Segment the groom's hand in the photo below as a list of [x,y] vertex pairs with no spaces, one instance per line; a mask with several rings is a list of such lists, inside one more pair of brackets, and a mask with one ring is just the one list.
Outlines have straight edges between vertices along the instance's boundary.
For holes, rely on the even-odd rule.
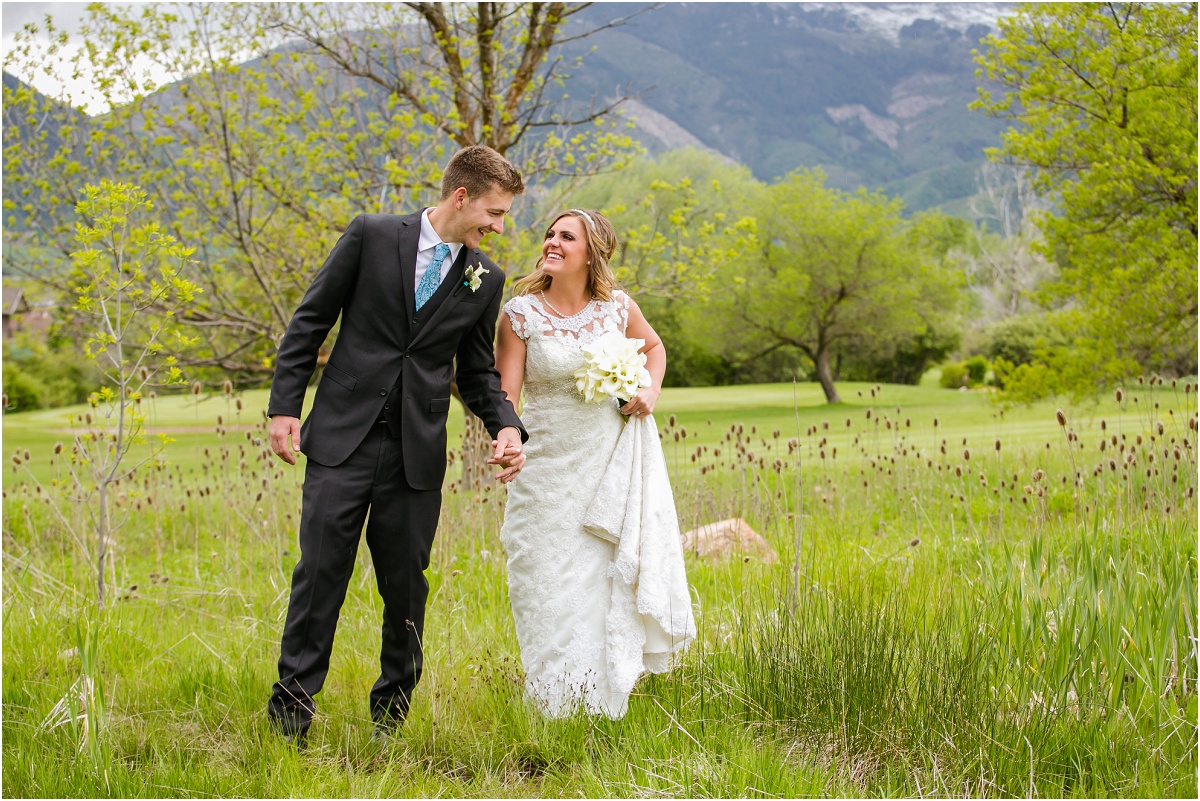
[[487,464],[495,464],[505,468],[495,477],[502,483],[507,483],[513,480],[524,465],[526,457],[523,451],[520,433],[517,428],[509,426],[504,428],[499,431],[496,439],[492,441],[493,456],[487,460]]
[[276,415],[271,417],[268,429],[270,445],[275,454],[289,464],[296,465],[296,458],[293,451],[298,452],[300,448],[300,422],[298,418],[284,415]]

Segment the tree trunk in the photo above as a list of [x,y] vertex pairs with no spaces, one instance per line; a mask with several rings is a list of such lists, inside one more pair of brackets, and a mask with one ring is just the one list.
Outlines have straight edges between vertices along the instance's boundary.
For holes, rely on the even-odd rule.
[[106,554],[108,543],[108,481],[101,481],[98,490],[97,552],[97,607],[103,610],[105,598],[105,584]]
[[817,352],[816,365],[817,376],[823,390],[828,403],[841,403],[840,399],[835,386],[830,364],[828,348],[824,348]]

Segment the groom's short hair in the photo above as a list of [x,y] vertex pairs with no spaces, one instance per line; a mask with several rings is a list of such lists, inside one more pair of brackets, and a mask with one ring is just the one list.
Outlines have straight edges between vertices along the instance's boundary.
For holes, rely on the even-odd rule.
[[469,197],[480,197],[495,188],[514,195],[524,193],[524,183],[520,172],[498,152],[484,145],[476,145],[461,149],[451,157],[443,174],[441,189],[441,199],[447,199],[459,187],[465,188]]

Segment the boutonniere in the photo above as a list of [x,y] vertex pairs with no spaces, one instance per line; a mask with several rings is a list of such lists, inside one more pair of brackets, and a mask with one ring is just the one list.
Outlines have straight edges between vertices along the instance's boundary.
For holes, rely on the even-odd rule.
[[468,287],[473,293],[481,286],[482,280],[482,275],[489,273],[491,271],[483,267],[482,262],[473,266],[468,266],[465,271],[465,278],[463,285]]

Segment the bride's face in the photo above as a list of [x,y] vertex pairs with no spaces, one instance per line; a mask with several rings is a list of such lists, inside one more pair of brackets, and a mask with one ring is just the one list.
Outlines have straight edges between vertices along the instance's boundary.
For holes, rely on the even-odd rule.
[[556,220],[547,232],[542,246],[543,270],[552,277],[559,276],[567,276],[578,273],[586,274],[588,269],[588,247],[583,221],[577,217],[566,215]]

